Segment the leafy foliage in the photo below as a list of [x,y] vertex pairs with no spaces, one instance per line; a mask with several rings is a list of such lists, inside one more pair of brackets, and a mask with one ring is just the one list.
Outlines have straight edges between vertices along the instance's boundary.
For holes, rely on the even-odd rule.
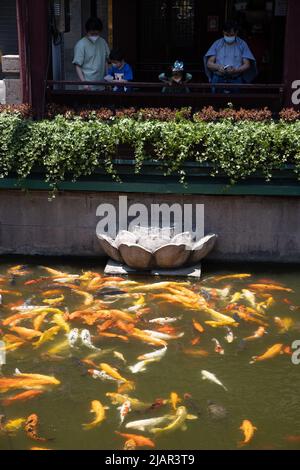
[[[45,179],[55,189],[59,182],[66,180],[74,181],[102,169],[114,179],[119,180],[115,164],[121,148],[125,148],[127,157],[134,158],[136,163],[135,173],[140,173],[143,163],[147,160],[151,160],[161,167],[166,175],[176,173],[183,183],[185,179],[185,161],[195,161],[210,167],[212,176],[222,175],[229,178],[232,183],[260,172],[269,180],[275,170],[281,169],[286,163],[292,164],[296,173],[300,175],[300,122],[291,111],[286,110],[279,121],[275,122],[269,116],[266,110],[257,111],[257,119],[237,119],[228,112],[224,117],[209,121],[198,116],[192,120],[187,118],[190,110],[183,110],[170,113],[160,110],[144,110],[137,111],[130,109],[118,114],[108,110],[91,111],[77,115],[68,110],[62,115],[40,121],[33,121],[28,110],[22,112],[15,109],[3,109],[0,113],[0,177],[4,178],[15,172],[21,180],[27,177],[37,168],[45,175]],[[167,114],[169,119],[161,119]]]

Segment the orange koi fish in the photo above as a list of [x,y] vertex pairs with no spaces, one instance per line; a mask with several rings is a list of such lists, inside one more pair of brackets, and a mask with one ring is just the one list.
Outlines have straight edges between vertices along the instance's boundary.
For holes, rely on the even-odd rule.
[[129,340],[127,336],[126,338],[126,336],[113,333],[105,332],[101,332],[103,333],[99,333],[99,336],[112,338],[116,338],[121,340],[124,341],[128,342]]
[[187,348],[183,349],[184,354],[185,354],[197,357],[205,357],[209,355],[209,354],[206,350],[200,349],[190,349]]
[[203,333],[205,331],[201,324],[194,319],[193,320],[193,325],[196,331],[200,332],[198,333]]
[[286,292],[294,292],[293,289],[285,287],[280,286],[275,284],[250,284],[249,287],[250,288],[254,290],[263,291],[267,290],[271,291]]
[[282,350],[284,345],[280,343],[274,345],[268,349],[267,350],[266,352],[259,356],[254,356],[252,357],[252,361],[250,361],[250,364],[254,364],[253,363],[258,361],[262,361],[273,358],[278,355],[283,353],[283,351]]
[[132,434],[129,434],[121,433],[117,431],[114,432],[127,440],[133,440],[136,444],[137,447],[150,447],[155,448],[155,446],[154,442],[150,439],[144,436]]
[[40,390],[29,390],[24,392],[23,392],[13,396],[6,398],[1,401],[2,405],[7,406],[9,406],[17,402],[30,400],[44,393]]
[[38,331],[30,329],[23,327],[12,327],[9,329],[20,336],[20,337],[30,341],[31,340],[42,335],[42,333]]
[[251,341],[256,339],[259,338],[263,337],[267,332],[266,333],[265,327],[261,326],[254,332],[255,333],[251,336],[247,337],[242,340],[245,341]]

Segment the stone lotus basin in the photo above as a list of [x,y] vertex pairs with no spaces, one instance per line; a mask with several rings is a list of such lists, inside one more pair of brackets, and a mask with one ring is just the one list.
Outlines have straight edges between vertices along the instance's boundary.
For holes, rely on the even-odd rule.
[[121,230],[115,239],[105,235],[98,235],[102,249],[113,260],[120,263],[125,264],[131,268],[138,270],[151,270],[156,268],[165,269],[176,269],[185,266],[193,266],[200,262],[213,249],[218,235],[212,234],[208,235],[195,242],[194,242],[190,233],[186,232],[172,236],[165,231],[140,231],[132,232]]

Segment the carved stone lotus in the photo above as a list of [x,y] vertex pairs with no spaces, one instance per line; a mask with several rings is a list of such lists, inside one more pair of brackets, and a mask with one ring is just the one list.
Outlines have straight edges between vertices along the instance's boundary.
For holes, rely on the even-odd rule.
[[112,238],[107,235],[98,235],[102,249],[109,257],[115,261],[126,265],[137,270],[168,269],[177,269],[186,266],[193,266],[200,262],[213,249],[218,235],[212,234],[208,235],[195,242],[189,232],[184,232],[172,236],[168,230],[141,229],[131,232],[124,230],[120,231],[115,239]]

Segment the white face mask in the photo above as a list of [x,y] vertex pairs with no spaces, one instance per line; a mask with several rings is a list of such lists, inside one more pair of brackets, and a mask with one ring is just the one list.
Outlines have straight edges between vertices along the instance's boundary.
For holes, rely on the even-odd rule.
[[89,39],[94,43],[98,40],[99,36],[89,36]]

